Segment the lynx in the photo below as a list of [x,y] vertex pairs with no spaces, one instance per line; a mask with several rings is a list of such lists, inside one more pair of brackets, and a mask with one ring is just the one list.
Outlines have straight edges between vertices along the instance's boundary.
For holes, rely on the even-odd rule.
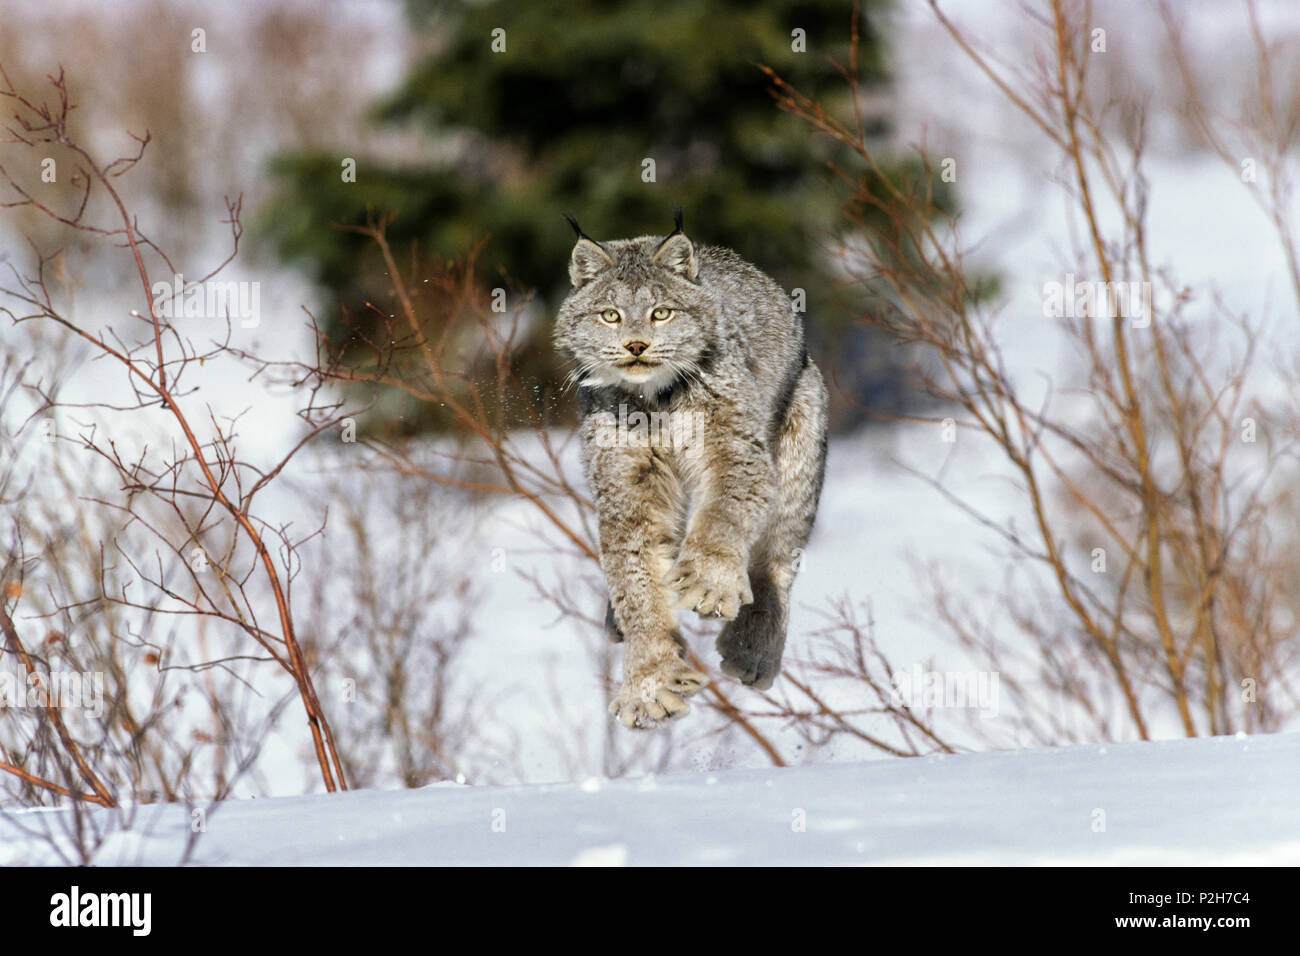
[[[801,319],[778,283],[728,249],[692,244],[677,209],[671,234],[596,242],[566,215],[577,236],[568,268],[572,289],[558,310],[554,345],[573,361],[578,390],[584,463],[598,513],[600,559],[610,593],[605,626],[612,640],[626,642],[625,679],[609,711],[628,728],[652,728],[689,712],[688,700],[708,679],[689,664],[676,617],[679,608],[727,621],[717,640],[723,672],[752,687],[769,688],[778,675],[785,643],[791,586],[813,524],[824,478],[828,395],[821,375],[806,350]],[[690,427],[641,428],[654,419],[687,421]]]

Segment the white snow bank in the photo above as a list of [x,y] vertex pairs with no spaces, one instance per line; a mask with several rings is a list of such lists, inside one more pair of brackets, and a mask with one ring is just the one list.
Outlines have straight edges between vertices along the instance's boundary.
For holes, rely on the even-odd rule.
[[[1300,864],[1300,734],[1286,734],[949,756],[522,787],[473,787],[444,784],[413,791],[359,791],[345,794],[226,802],[211,814],[192,860],[205,864],[278,865],[576,864],[581,865],[801,864]],[[139,814],[133,831],[111,835],[95,863],[172,864],[191,833],[191,811],[173,806]],[[16,828],[59,830],[60,811],[24,811],[0,817],[0,864],[57,862],[48,843]],[[110,812],[95,811],[100,824],[109,822]]]

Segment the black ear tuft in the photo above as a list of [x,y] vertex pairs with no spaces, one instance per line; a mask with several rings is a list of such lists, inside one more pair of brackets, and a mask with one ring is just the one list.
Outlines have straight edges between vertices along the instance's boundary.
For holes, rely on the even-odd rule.
[[587,238],[577,221],[573,216],[566,212],[562,212],[562,216],[574,231],[578,239]]
[[614,264],[613,256],[603,245],[585,234],[574,217],[567,213],[562,213],[563,218],[567,221],[576,234],[577,240],[571,255],[569,271],[572,286],[575,290],[580,288],[602,270]]
[[664,238],[656,249],[655,256],[657,257],[669,244],[676,236],[684,236],[683,220],[684,220],[682,208],[679,204],[674,204],[673,209],[673,217],[676,228]]
[[695,256],[693,245],[683,230],[683,215],[680,205],[674,205],[673,210],[675,229],[662,240],[651,257],[651,261],[681,275],[690,281],[695,282],[698,274],[698,263]]

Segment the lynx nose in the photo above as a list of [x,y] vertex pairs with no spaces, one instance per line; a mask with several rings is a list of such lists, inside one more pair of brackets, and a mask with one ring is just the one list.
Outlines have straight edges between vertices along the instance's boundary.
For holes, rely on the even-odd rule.
[[639,357],[649,347],[649,343],[642,341],[633,341],[625,343],[624,348],[634,356]]

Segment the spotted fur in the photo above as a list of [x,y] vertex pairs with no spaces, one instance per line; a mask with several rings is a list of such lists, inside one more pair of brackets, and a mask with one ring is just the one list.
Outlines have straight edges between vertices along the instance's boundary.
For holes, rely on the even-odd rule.
[[[717,641],[723,671],[754,687],[769,688],[779,674],[786,634],[791,586],[814,520],[824,476],[828,397],[822,377],[805,349],[802,323],[787,294],[773,280],[726,248],[693,245],[678,216],[677,229],[667,235],[596,242],[570,220],[579,237],[570,259],[571,291],[559,308],[554,343],[571,361],[579,394],[584,461],[598,511],[601,560],[609,591],[606,631],[626,644],[625,680],[609,709],[627,727],[649,728],[687,713],[687,701],[708,679],[684,661],[685,648],[675,619],[678,608],[728,620]],[[618,427],[637,413],[686,416],[703,425],[686,441],[629,439]],[[655,310],[666,308],[670,318],[656,318]]]

